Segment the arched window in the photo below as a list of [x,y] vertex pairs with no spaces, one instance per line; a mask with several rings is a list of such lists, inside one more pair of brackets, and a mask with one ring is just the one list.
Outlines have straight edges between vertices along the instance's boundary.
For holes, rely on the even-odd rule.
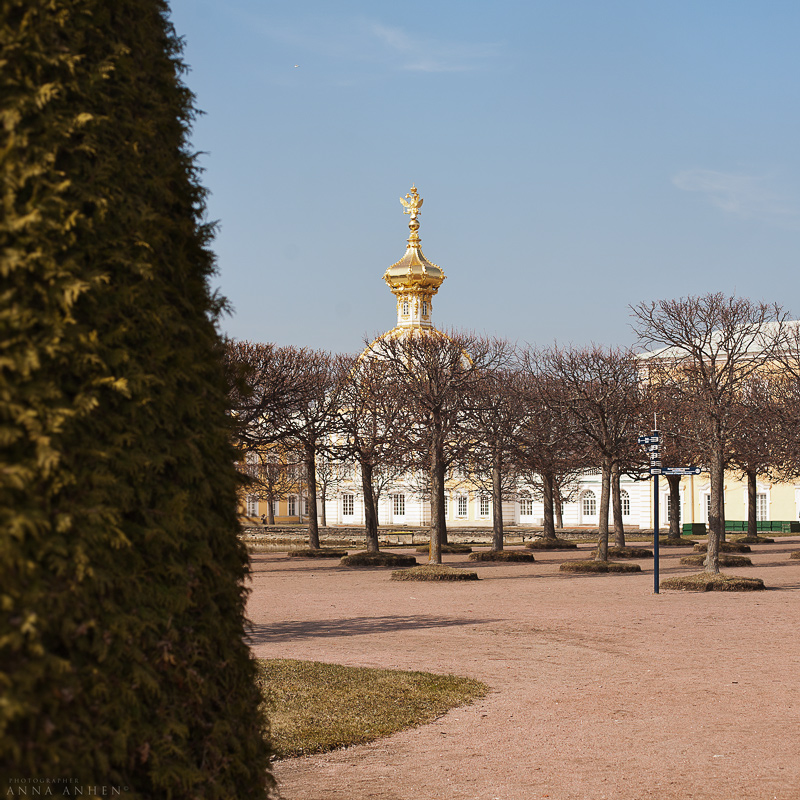
[[597,509],[596,496],[592,490],[586,490],[581,497],[582,507],[582,515],[586,517],[597,516]]
[[620,496],[623,516],[630,516],[630,500],[629,493],[624,489],[620,491]]
[[402,313],[404,316],[408,316],[409,312],[409,305],[408,301],[404,301],[402,305]]

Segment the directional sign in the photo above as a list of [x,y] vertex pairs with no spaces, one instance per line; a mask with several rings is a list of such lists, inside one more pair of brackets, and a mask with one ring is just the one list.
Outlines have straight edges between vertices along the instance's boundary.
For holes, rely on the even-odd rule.
[[660,475],[664,473],[664,470],[660,467],[651,467],[649,471],[650,476],[651,475]]
[[662,470],[661,474],[668,475],[696,475],[701,473],[701,469],[697,467],[686,467],[684,468],[666,468]]
[[637,440],[639,444],[660,444],[660,438],[659,434],[654,436],[639,436]]

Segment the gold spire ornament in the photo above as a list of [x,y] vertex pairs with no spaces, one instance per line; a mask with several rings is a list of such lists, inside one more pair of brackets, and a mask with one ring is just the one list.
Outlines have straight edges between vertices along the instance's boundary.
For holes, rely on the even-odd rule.
[[417,188],[412,184],[410,193],[405,195],[405,198],[401,197],[400,200],[401,204],[405,207],[404,214],[411,215],[412,221],[416,221],[416,218],[419,213],[424,201],[419,197]]
[[400,260],[388,268],[383,277],[397,299],[398,327],[433,328],[431,318],[432,304],[431,300],[446,277],[442,269],[426,258],[421,249],[418,231],[420,224],[418,218],[423,202],[416,187],[412,185],[410,192],[400,199],[405,214],[410,216],[408,225],[411,232],[407,242],[406,254]]

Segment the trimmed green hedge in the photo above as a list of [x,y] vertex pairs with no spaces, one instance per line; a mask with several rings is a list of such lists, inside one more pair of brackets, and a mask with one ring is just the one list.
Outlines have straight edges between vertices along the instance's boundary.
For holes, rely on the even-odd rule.
[[124,785],[135,798],[264,798],[271,778],[254,666],[243,636],[247,552],[237,537],[235,472],[222,345],[216,325],[223,305],[208,286],[215,260],[208,248],[213,230],[204,221],[204,195],[186,133],[194,113],[191,94],[180,82],[180,43],[168,21],[168,7],[159,0],[6,0],[0,20],[2,118],[0,146],[4,209],[0,216],[0,439],[0,696],[0,761],[3,775],[69,777],[78,785]]

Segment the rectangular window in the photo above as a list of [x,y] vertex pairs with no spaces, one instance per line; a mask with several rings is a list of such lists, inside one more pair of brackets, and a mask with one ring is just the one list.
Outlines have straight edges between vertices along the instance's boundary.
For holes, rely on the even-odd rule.
[[711,500],[710,494],[706,494],[706,499],[705,507],[706,513],[706,522],[710,522]]
[[343,516],[354,516],[354,495],[350,494],[342,494],[342,510]]
[[523,497],[520,501],[520,516],[533,516],[533,500],[529,497]]
[[306,495],[303,499],[303,514],[308,517],[309,511],[309,503],[308,498]]
[[246,516],[258,516],[258,498],[252,495],[248,495],[246,499]]
[[[667,494],[666,497],[667,521],[671,522],[673,514],[672,499],[671,495]],[[680,503],[675,511],[677,514],[677,522],[680,523],[681,521],[681,514]]]
[[757,493],[756,514],[757,521],[765,521],[768,519],[767,512],[767,497],[766,493]]
[[288,501],[288,513],[287,511],[289,517],[293,517],[297,515],[297,505],[295,496],[289,496]]
[[467,495],[459,495],[457,498],[457,516],[461,518],[466,518],[468,510],[468,499]]
[[485,496],[481,496],[480,501],[479,512],[481,517],[488,517],[490,509],[490,502],[489,498]]
[[392,496],[393,498],[393,516],[405,516],[405,494],[396,494]]

